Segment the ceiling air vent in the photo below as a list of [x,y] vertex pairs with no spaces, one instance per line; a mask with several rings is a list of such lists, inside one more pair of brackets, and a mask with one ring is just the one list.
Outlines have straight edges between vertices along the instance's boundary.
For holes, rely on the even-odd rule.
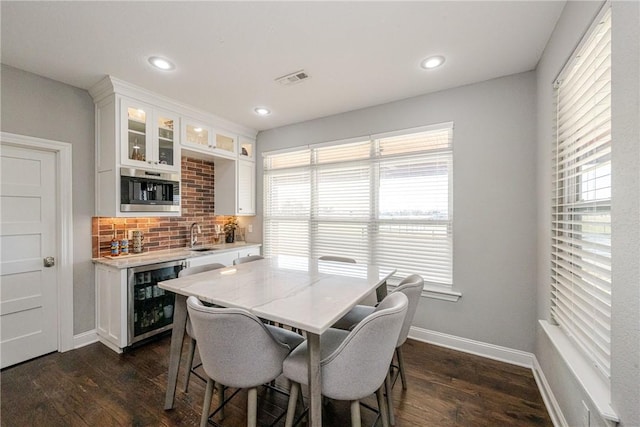
[[275,81],[283,85],[287,85],[287,86],[296,84],[301,82],[311,77],[303,70],[298,71],[281,77],[275,79]]

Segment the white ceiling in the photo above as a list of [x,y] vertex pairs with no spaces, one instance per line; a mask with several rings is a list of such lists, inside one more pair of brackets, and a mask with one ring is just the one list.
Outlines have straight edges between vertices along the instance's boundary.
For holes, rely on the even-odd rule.
[[[564,6],[564,1],[487,2],[131,2],[61,2],[1,1],[2,63],[85,89],[89,88],[108,74],[257,130],[267,129],[534,69]],[[281,86],[273,79],[303,68],[311,77],[308,81],[292,86]],[[154,54],[170,58],[176,65],[175,71],[163,72],[151,69],[146,59]],[[420,60],[434,54],[445,55],[446,63],[440,69],[427,71],[419,67]],[[252,110],[258,105],[270,107],[272,115],[258,118]]]

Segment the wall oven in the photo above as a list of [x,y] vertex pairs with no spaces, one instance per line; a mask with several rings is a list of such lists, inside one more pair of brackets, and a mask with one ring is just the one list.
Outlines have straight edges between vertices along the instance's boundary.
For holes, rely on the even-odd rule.
[[180,176],[177,174],[163,173],[130,168],[120,168],[121,200],[120,208],[121,212],[180,212]]
[[186,265],[184,260],[180,260],[136,267],[128,268],[128,337],[127,342],[128,346],[172,328],[173,318],[173,312],[175,304],[175,294],[166,291],[158,287],[157,283],[166,280],[177,278],[179,273]]

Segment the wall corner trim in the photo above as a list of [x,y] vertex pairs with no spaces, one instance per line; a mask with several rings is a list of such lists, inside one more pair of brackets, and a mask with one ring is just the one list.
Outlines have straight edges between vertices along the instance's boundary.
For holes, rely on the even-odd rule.
[[540,365],[534,354],[533,356],[533,366],[532,371],[539,390],[550,417],[554,426],[555,427],[569,427],[569,426],[548,382]]
[[93,330],[87,331],[73,336],[73,349],[77,349],[93,343],[98,342],[98,337],[97,332],[94,328]]

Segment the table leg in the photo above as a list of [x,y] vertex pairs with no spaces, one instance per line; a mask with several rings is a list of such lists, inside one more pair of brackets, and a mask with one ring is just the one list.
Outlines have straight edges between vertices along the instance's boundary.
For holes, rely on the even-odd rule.
[[309,405],[310,425],[312,427],[318,427],[322,426],[322,393],[321,386],[322,382],[321,377],[320,360],[320,335],[307,332],[308,352],[308,361],[309,387],[310,401]]
[[164,408],[166,410],[173,408],[179,368],[187,316],[186,297],[182,295],[176,294],[175,300],[174,311],[173,326],[171,338],[170,357],[167,385]]

